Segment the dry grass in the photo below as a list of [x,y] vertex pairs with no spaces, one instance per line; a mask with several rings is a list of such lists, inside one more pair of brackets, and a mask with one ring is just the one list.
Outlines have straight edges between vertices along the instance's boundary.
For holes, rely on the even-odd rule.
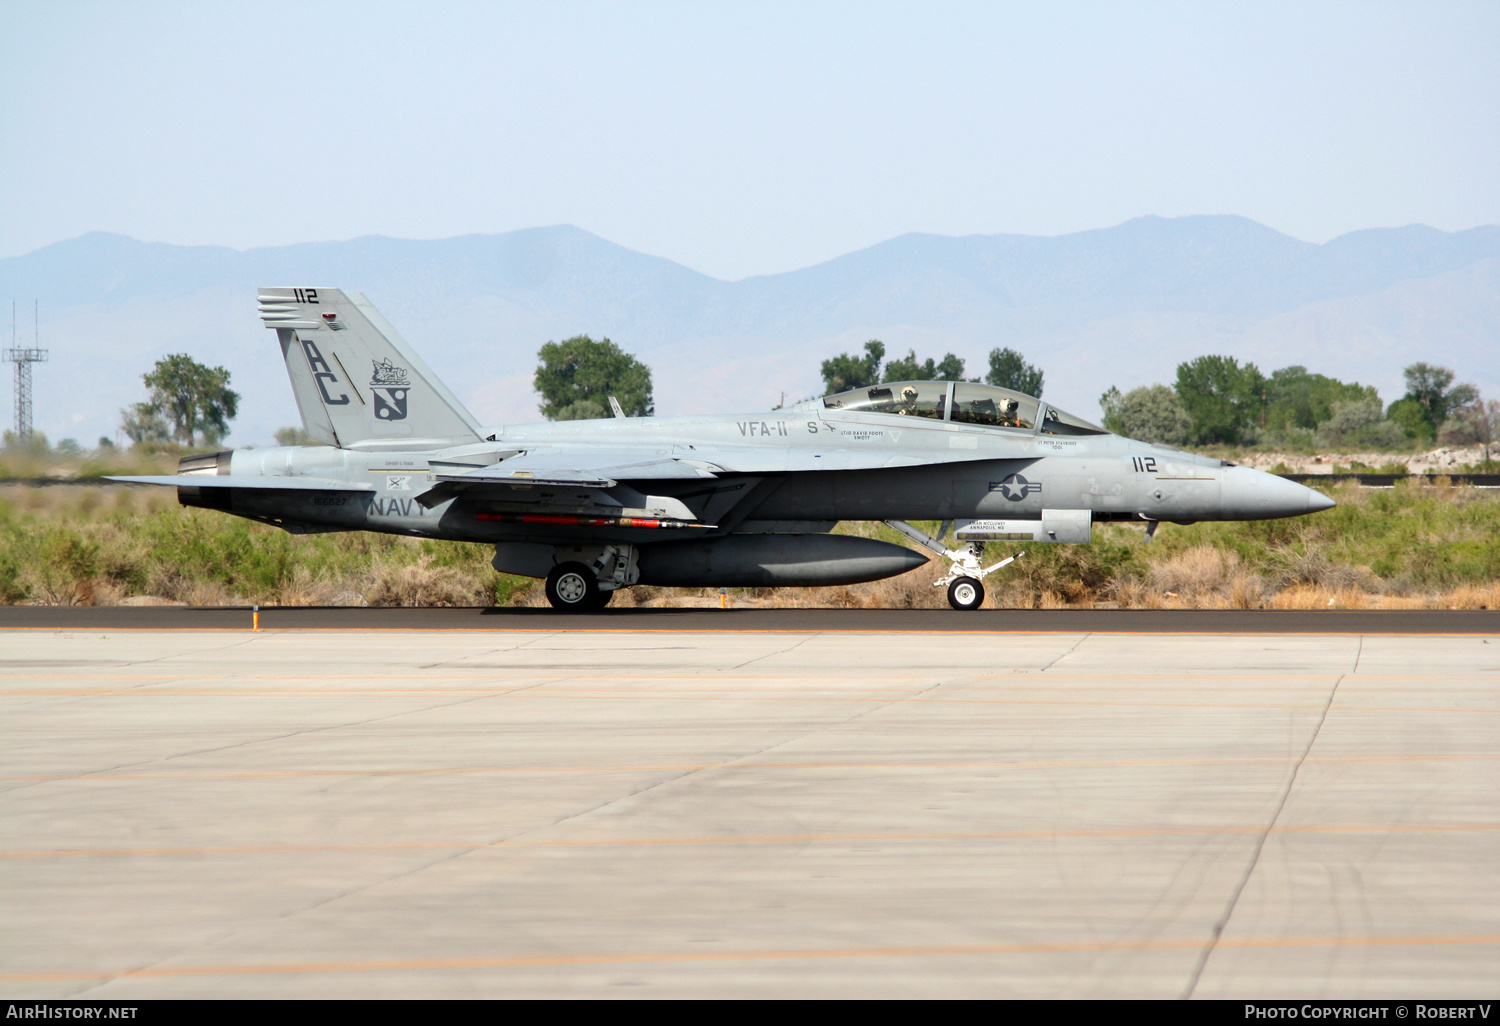
[[[1031,546],[1025,557],[986,580],[987,605],[1005,608],[1267,608],[1500,609],[1500,494],[1472,488],[1437,485],[1381,491],[1339,488],[1337,509],[1296,520],[1164,527],[1149,546],[1134,525],[1099,525],[1089,546]],[[546,605],[539,582],[494,573],[486,547],[357,533],[297,537],[210,511],[179,508],[170,491],[107,486],[0,486],[0,603],[87,605],[170,603],[201,605]],[[729,590],[723,599],[729,607],[944,609],[946,592],[931,585],[945,569],[938,560],[893,579],[843,587]],[[719,607],[719,589],[670,589],[641,586],[616,595],[613,607]],[[880,523],[845,523],[838,532],[900,543],[901,538]],[[994,545],[985,560],[991,563],[1021,547]]]
[[1298,609],[1500,609],[1500,583],[1485,585],[1465,585],[1448,591],[1424,594],[1409,594],[1373,593],[1354,588],[1338,590],[1315,586],[1300,586],[1287,589],[1273,596],[1267,608]]
[[363,591],[362,602],[344,603],[377,606],[424,607],[430,606],[461,607],[487,604],[489,597],[480,583],[451,566],[434,566],[432,556],[422,555],[413,565],[384,562],[376,564],[370,585]]

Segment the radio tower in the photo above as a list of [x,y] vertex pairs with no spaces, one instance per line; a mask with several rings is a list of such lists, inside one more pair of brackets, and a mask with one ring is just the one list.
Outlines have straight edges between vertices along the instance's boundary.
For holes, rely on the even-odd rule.
[[[23,348],[17,346],[15,306],[13,301],[13,334],[12,347],[4,351],[4,361],[14,363],[15,433],[18,441],[23,443],[30,438],[33,429],[31,364],[48,360],[48,350],[37,347]],[[34,343],[39,343],[39,312],[34,305]]]

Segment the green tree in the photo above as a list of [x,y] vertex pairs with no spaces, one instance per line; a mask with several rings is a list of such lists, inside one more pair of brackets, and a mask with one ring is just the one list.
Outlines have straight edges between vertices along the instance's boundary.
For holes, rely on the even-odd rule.
[[1439,439],[1443,444],[1460,445],[1478,445],[1483,447],[1483,459],[1487,464],[1491,457],[1491,450],[1500,436],[1500,401],[1494,400],[1484,401],[1476,397],[1474,402],[1465,406],[1444,422],[1439,433]]
[[1318,445],[1333,448],[1353,445],[1370,448],[1390,448],[1401,444],[1406,437],[1400,425],[1386,419],[1378,396],[1334,402],[1331,415],[1319,424],[1315,438]]
[[1266,403],[1265,426],[1273,430],[1284,430],[1291,427],[1311,429],[1329,420],[1333,415],[1334,404],[1380,400],[1375,387],[1343,382],[1320,374],[1309,373],[1304,366],[1291,366],[1273,371],[1265,386]]
[[51,450],[50,444],[45,434],[35,430],[23,437],[10,430],[4,430],[3,435],[3,441],[0,445],[6,452],[18,454],[22,453],[44,458],[50,454]]
[[1125,436],[1143,441],[1171,445],[1181,445],[1188,441],[1192,425],[1190,417],[1174,391],[1163,383],[1136,388],[1125,394],[1120,404],[1119,419]]
[[1124,434],[1125,430],[1122,415],[1123,411],[1124,397],[1116,386],[1112,386],[1100,396],[1099,404],[1103,413],[1102,424],[1108,430],[1116,434]]
[[1193,440],[1202,443],[1237,443],[1247,437],[1262,407],[1266,379],[1253,363],[1240,364],[1234,357],[1208,355],[1180,364],[1177,369],[1176,393],[1191,420]]
[[964,368],[964,361],[952,353],[945,354],[941,362],[936,362],[930,357],[923,362],[919,361],[913,348],[905,357],[889,361],[880,376],[880,380],[889,381],[912,380],[963,380]]
[[996,348],[989,353],[989,370],[985,378],[986,383],[1020,392],[1038,398],[1042,396],[1044,374],[1042,370],[1026,362],[1020,353],[1009,348]]
[[1428,418],[1428,410],[1418,401],[1407,396],[1390,404],[1386,412],[1389,421],[1398,425],[1408,439],[1432,441],[1436,435]]
[[273,433],[277,445],[286,447],[309,446],[323,444],[312,438],[302,427],[289,426],[278,429]]
[[879,340],[872,339],[864,344],[865,355],[861,357],[845,353],[824,361],[821,366],[821,372],[827,393],[836,393],[878,384],[882,379],[880,368],[885,354],[885,345]]
[[[1455,373],[1450,369],[1419,362],[1404,369],[1407,392],[1403,399],[1392,404],[1391,419],[1399,419],[1393,409],[1406,400],[1421,407],[1422,437],[1435,438],[1444,421],[1479,402],[1478,388],[1471,384],[1453,384]],[[1413,433],[1415,411],[1407,407],[1399,417],[1409,434]]]
[[612,412],[606,409],[603,404],[590,399],[583,399],[556,410],[552,419],[560,422],[569,421],[595,419],[602,419],[612,416]]
[[121,410],[121,429],[134,445],[149,442],[167,442],[171,436],[171,429],[160,415],[160,411],[152,402],[139,402]]
[[157,361],[152,371],[144,375],[142,379],[150,394],[149,400],[125,410],[123,428],[134,441],[152,440],[159,431],[158,423],[164,421],[170,425],[170,435],[176,441],[191,446],[199,439],[206,445],[217,444],[228,432],[228,421],[236,416],[239,395],[229,388],[230,372],[222,367],[206,367],[185,354],[171,354]]
[[548,341],[538,352],[539,363],[534,379],[534,388],[542,397],[541,412],[548,420],[601,418],[609,415],[608,398],[614,395],[628,416],[650,416],[654,414],[651,369],[606,338],[596,341],[584,334],[559,342]]

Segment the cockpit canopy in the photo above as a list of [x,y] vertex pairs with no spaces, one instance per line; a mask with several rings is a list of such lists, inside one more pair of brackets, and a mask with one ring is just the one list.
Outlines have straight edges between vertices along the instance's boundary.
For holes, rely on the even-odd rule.
[[1028,432],[1036,431],[1040,412],[1040,433],[1056,435],[1095,435],[1107,433],[1104,429],[1019,392],[977,383],[925,380],[889,382],[827,396],[822,401],[827,409],[910,416]]

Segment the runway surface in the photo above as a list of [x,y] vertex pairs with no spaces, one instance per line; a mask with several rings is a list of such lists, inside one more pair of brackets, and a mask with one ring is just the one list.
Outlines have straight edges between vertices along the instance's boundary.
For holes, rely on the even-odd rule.
[[[268,629],[456,630],[521,630],[777,632],[795,631],[1009,632],[1477,634],[1500,634],[1500,610],[1410,611],[1340,610],[1122,610],[1082,609],[1040,610],[988,609],[965,612],[942,610],[633,608],[587,614],[561,613],[545,608],[410,608],[290,607],[260,609],[259,624]],[[251,608],[0,606],[0,628],[249,630],[252,626]]]
[[1500,635],[1008,633],[670,630],[546,630],[569,622],[530,617],[522,631],[0,630],[0,993],[8,997],[109,999],[206,996],[790,996],[1493,997],[1500,970]]

